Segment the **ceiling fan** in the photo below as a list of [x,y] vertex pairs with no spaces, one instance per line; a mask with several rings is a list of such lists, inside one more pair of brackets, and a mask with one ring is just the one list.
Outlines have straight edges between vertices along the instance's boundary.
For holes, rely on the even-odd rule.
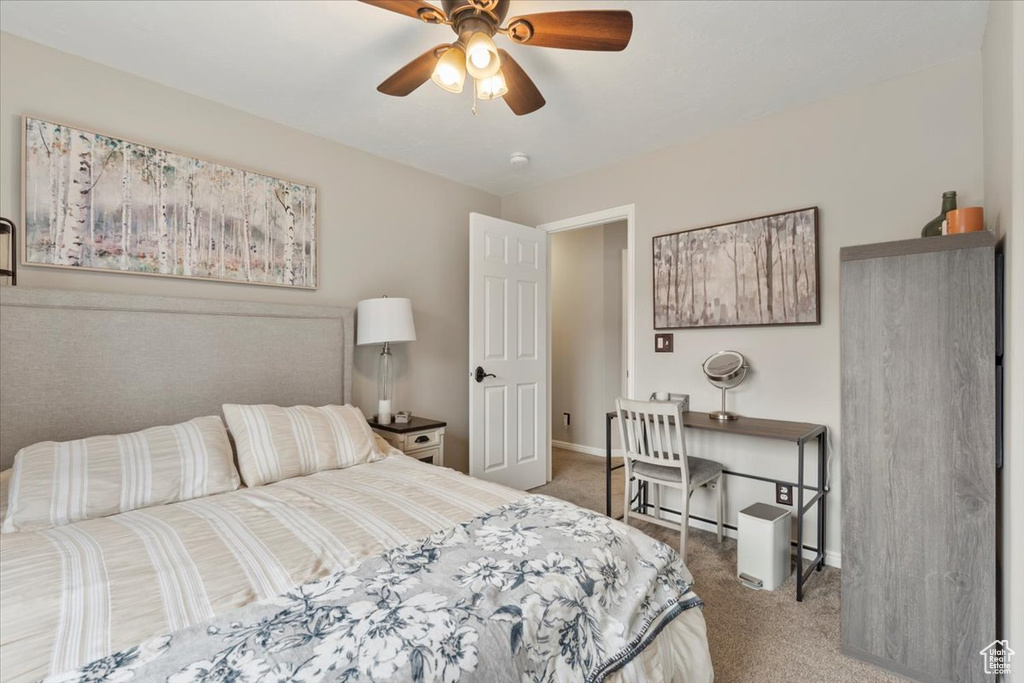
[[545,99],[528,75],[506,51],[497,47],[492,38],[496,34],[503,34],[515,43],[531,46],[594,51],[621,51],[628,45],[632,32],[633,20],[630,12],[618,10],[580,10],[538,13],[514,17],[503,26],[511,0],[443,0],[441,9],[420,0],[361,0],[365,3],[430,23],[449,25],[459,37],[453,43],[437,45],[405,65],[378,86],[378,92],[403,98],[430,79],[447,92],[462,93],[467,75],[472,76],[475,98],[486,100],[502,98],[516,115],[528,114],[544,106]]

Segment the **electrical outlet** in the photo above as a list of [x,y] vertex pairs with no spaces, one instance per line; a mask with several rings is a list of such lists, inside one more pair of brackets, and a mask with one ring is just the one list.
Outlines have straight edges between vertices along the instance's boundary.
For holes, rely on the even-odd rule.
[[781,505],[792,506],[793,502],[793,495],[792,486],[778,483],[776,485],[776,503]]
[[570,426],[571,418],[570,413],[566,412],[564,413],[563,414],[563,427],[567,428]]

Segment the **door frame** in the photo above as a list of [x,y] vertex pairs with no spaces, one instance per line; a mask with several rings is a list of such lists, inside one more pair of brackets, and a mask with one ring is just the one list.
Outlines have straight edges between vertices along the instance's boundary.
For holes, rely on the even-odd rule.
[[[548,288],[547,361],[546,365],[547,381],[547,404],[550,413],[552,388],[551,379],[552,374],[551,351],[552,334],[551,313],[551,267],[550,248],[551,236],[555,233],[592,227],[625,220],[627,225],[626,291],[627,313],[624,326],[626,339],[626,398],[635,398],[636,384],[636,298],[635,294],[636,278],[635,204],[629,204],[537,225],[538,229],[548,233]],[[552,477],[552,421],[549,416],[547,423],[547,478],[550,483]]]

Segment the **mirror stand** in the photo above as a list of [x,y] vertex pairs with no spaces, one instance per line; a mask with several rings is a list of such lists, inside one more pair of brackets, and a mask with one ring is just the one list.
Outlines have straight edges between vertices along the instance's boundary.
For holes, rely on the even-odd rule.
[[721,411],[714,411],[709,413],[709,418],[721,421],[737,420],[740,417],[735,413],[730,412],[726,410],[726,394],[727,388],[724,386],[721,387],[722,398]]

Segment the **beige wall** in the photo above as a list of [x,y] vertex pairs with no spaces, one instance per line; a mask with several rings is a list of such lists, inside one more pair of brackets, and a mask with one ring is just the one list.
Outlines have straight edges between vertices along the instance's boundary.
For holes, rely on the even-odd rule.
[[[1001,570],[1003,611],[999,637],[1008,639],[1018,653],[1024,640],[1024,461],[1024,356],[1024,228],[1024,4],[998,1],[990,4],[983,48],[984,153],[985,207],[988,225],[1004,238],[1006,302],[1005,370],[1005,466],[999,477],[1002,504],[1001,515],[1003,558]],[[1024,669],[1024,657],[1018,657],[1012,666],[1019,676]]]
[[[838,251],[841,246],[913,237],[939,209],[942,191],[956,189],[964,206],[983,201],[981,58],[979,54],[859,90],[831,100],[783,112],[701,139],[503,198],[502,218],[536,225],[620,205],[635,204],[636,231],[637,396],[656,390],[688,392],[694,409],[713,409],[717,396],[701,374],[700,363],[708,354],[726,347],[746,353],[753,368],[746,382],[729,397],[736,410],[749,415],[825,423],[833,430],[833,445],[839,444],[839,368]],[[675,354],[653,353],[651,239],[654,235],[812,205],[820,206],[821,322],[819,326],[675,331]],[[697,433],[689,441],[690,452],[723,461],[728,468],[788,478],[795,477],[795,449],[780,444]],[[727,491],[730,521],[735,523],[737,508],[756,500],[775,502],[770,485],[730,479]],[[840,548],[838,460],[833,463],[827,546],[835,562]],[[694,495],[694,514],[713,517],[710,499],[701,492]]]
[[[412,298],[419,341],[395,347],[397,406],[449,422],[446,461],[464,471],[467,465],[468,251],[468,214],[473,211],[497,215],[500,205],[497,197],[121,72],[2,33],[0,37],[0,213],[20,221],[20,155],[22,114],[38,116],[223,163],[315,185],[319,191],[321,282],[317,292],[293,291],[277,288],[35,268],[21,269],[19,286],[126,292],[176,296],[323,305],[353,305],[360,299],[386,294]],[[376,348],[361,348],[357,352],[354,399],[369,415],[374,410],[376,395]]]
[[[605,412],[614,409],[614,401],[622,392],[622,251],[627,245],[627,228],[625,220],[610,224],[554,233],[550,239],[552,352],[551,405],[552,440],[604,451],[605,443]],[[569,428],[563,426],[564,412],[572,414]]]

